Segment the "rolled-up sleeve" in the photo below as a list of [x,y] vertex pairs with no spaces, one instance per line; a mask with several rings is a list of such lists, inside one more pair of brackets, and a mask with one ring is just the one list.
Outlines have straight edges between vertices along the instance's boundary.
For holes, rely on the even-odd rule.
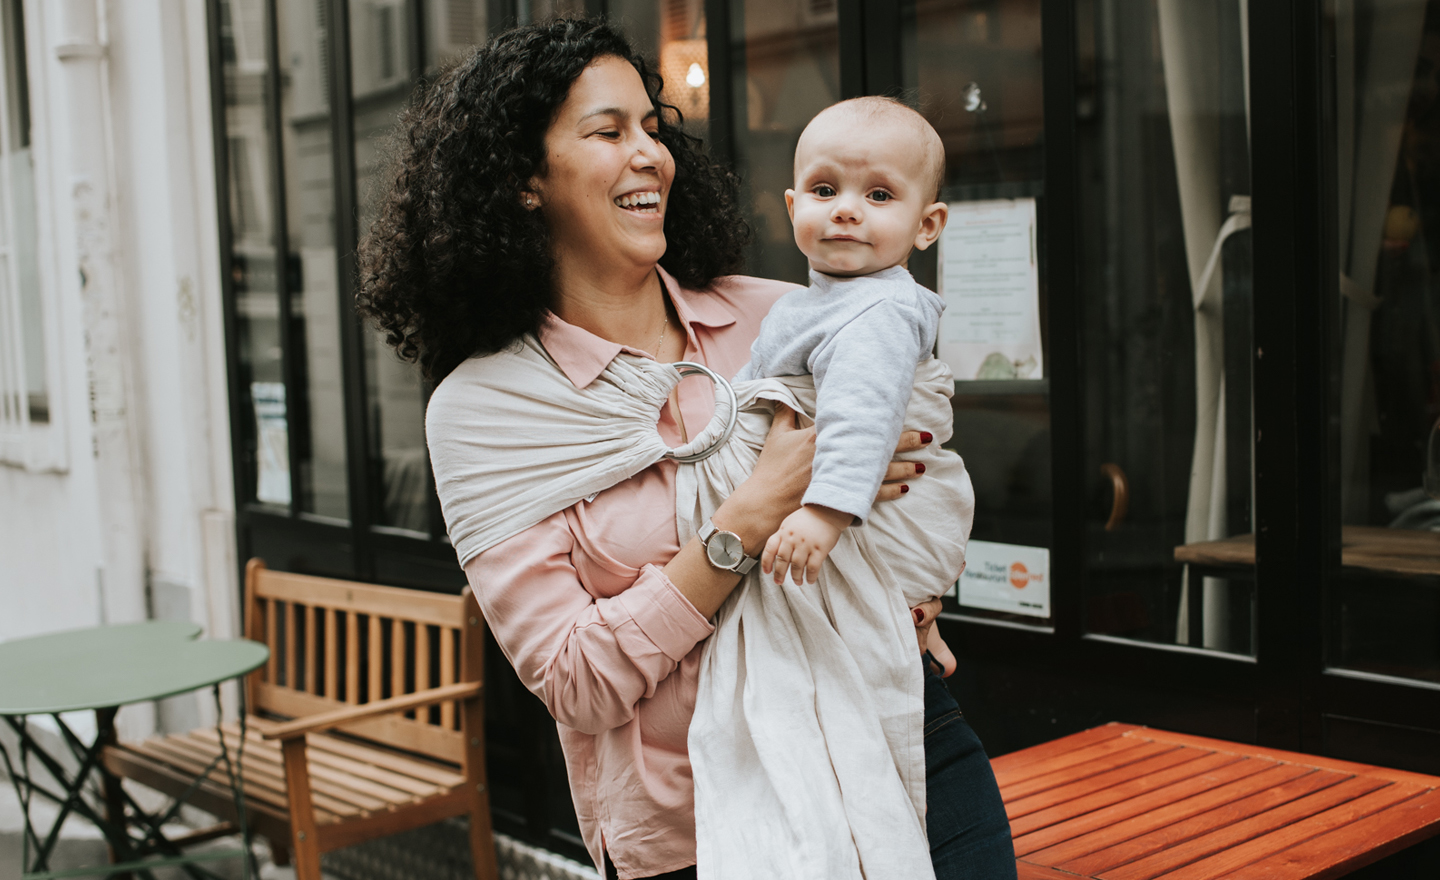
[[497,642],[528,689],[541,698],[556,721],[590,735],[618,727],[633,719],[639,701],[653,695],[657,686],[713,628],[656,565],[645,565],[631,586],[613,597],[595,597],[583,586],[571,558],[575,541],[563,511],[478,555],[464,569]]

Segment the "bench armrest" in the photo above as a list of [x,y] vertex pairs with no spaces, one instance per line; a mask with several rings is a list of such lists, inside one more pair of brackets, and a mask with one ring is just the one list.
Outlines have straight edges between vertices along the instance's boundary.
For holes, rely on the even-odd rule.
[[456,683],[355,706],[350,706],[279,723],[253,719],[249,723],[267,740],[292,740],[310,732],[318,732],[358,720],[405,711],[441,702],[471,698],[480,694],[484,684],[478,681]]

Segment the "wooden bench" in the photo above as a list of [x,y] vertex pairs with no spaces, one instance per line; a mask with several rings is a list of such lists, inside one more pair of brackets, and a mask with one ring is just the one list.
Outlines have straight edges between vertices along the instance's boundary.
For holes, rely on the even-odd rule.
[[[250,826],[270,840],[277,864],[287,864],[292,852],[298,880],[321,880],[319,854],[377,837],[419,827],[453,816],[469,815],[470,846],[478,879],[498,879],[485,774],[482,685],[485,624],[473,597],[437,594],[269,571],[258,558],[246,565],[245,635],[270,647],[270,661],[245,679],[246,698],[251,711],[242,766]],[[179,797],[221,753],[219,733],[209,728],[108,747],[103,758],[110,771]],[[235,810],[222,764],[213,768],[188,799],[194,805],[235,822]],[[225,741],[233,761],[237,755],[238,725],[228,725]]]
[[1440,778],[1431,776],[1114,723],[1000,757],[992,762],[1009,818],[1021,880],[1100,878],[1107,880],[1208,880],[1212,878],[1327,878],[1341,876],[1440,832]]

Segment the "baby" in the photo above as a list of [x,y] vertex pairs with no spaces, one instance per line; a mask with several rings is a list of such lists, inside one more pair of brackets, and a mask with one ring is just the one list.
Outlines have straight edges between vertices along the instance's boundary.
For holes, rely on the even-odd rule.
[[794,162],[795,186],[784,193],[797,245],[809,260],[811,285],[780,298],[765,318],[748,362],[736,381],[811,373],[815,380],[817,443],[811,481],[801,508],[788,516],[764,548],[761,567],[781,584],[788,572],[796,584],[816,580],[822,563],[848,525],[865,521],[895,450],[918,364],[932,356],[944,302],[938,295],[918,285],[905,267],[910,253],[936,243],[949,213],[937,196],[944,172],[944,147],[937,133],[920,114],[891,98],[865,97],[840,102],[819,113],[800,135]]

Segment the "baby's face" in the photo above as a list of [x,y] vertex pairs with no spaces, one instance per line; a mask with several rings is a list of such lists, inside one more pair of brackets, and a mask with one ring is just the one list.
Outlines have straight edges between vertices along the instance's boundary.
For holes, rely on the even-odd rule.
[[821,115],[805,130],[797,147],[795,189],[785,192],[797,245],[817,271],[834,276],[868,275],[904,263],[913,247],[926,247],[935,236],[926,234],[926,219],[935,205],[934,181],[927,169],[924,151],[908,125],[861,124],[855,117],[845,113],[828,119]]

